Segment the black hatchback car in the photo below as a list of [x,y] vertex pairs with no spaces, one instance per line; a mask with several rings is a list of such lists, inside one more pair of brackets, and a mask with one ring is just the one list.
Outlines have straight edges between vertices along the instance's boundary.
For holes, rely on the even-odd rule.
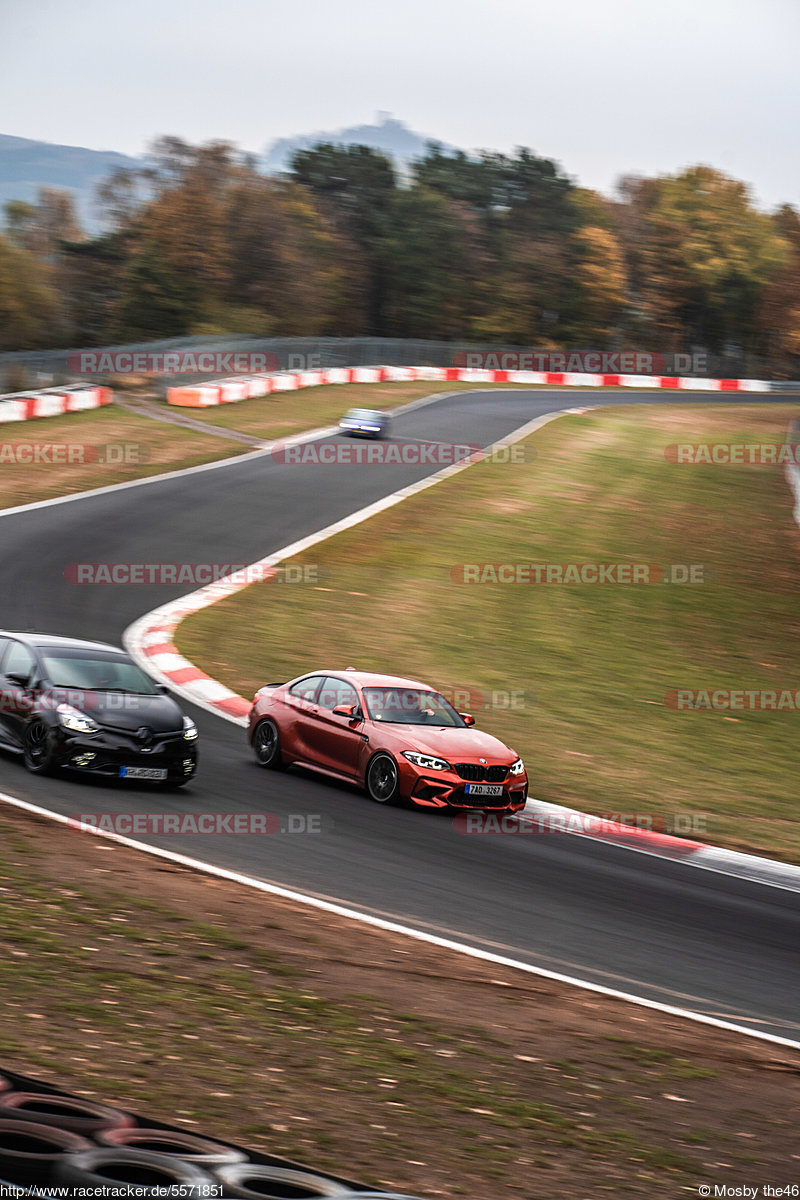
[[21,754],[28,771],[47,775],[62,767],[101,777],[155,782],[176,788],[189,781],[196,772],[198,728],[160,684],[156,684],[124,651],[107,644],[41,634],[0,632],[0,748]]

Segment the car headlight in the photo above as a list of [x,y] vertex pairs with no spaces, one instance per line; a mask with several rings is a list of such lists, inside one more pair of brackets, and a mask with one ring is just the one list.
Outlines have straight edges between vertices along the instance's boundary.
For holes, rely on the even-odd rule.
[[510,774],[514,775],[518,775],[523,773],[525,769],[523,761],[520,757],[512,765],[510,768]]
[[413,764],[424,769],[436,770],[439,771],[452,770],[452,768],[446,760],[436,757],[424,754],[412,752],[403,752],[403,756]]
[[188,741],[195,741],[198,737],[198,730],[196,725],[192,719],[187,716],[184,716],[183,721],[183,738]]
[[99,726],[93,719],[66,703],[57,705],[56,711],[59,721],[63,728],[73,732],[92,734],[99,731]]

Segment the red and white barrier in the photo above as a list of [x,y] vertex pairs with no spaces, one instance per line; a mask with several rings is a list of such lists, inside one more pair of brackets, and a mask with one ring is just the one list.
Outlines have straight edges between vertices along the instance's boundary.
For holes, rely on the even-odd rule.
[[54,389],[40,392],[22,393],[9,396],[0,396],[0,423],[25,421],[92,409],[109,404],[112,400],[112,391],[106,387],[87,386],[64,390]]
[[449,382],[529,384],[553,387],[622,387],[734,392],[769,392],[770,384],[764,381],[745,379],[715,379],[637,375],[582,374],[517,370],[486,370],[457,367],[440,368],[427,366],[407,367],[369,367],[330,368],[326,370],[287,372],[208,381],[198,385],[184,385],[168,389],[168,403],[175,406],[204,407],[227,403],[281,391],[332,384],[371,383],[422,380]]

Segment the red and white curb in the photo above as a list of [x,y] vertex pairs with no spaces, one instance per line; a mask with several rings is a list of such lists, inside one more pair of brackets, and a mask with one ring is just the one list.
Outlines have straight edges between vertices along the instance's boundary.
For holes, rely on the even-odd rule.
[[0,396],[0,423],[18,422],[83,411],[100,407],[112,403],[112,391],[106,387],[79,386],[62,389],[51,389],[43,391]]
[[[470,461],[453,464],[346,517],[218,581],[149,612],[128,627],[123,636],[124,645],[144,669],[190,701],[244,728],[253,703],[211,677],[183,656],[174,642],[175,632],[185,618],[251,585],[255,579],[270,580],[279,564],[344,531],[362,523],[410,497],[470,467]],[[800,891],[800,867],[721,848],[690,839],[604,819],[573,809],[530,798],[522,816],[542,820],[548,832],[558,832],[604,841],[639,852],[686,863],[708,870],[792,891]],[[537,429],[567,413],[585,411],[572,408],[538,417],[487,449],[487,453],[523,440]],[[509,835],[518,832],[517,818],[507,818]],[[411,403],[415,406],[432,402],[435,396]]]
[[196,385],[183,385],[167,389],[168,404],[187,407],[206,407],[259,397],[276,392],[329,385],[415,381],[522,384],[555,387],[619,387],[732,392],[770,392],[770,384],[765,381],[746,379],[716,379],[646,375],[576,373],[419,366],[408,367],[376,366],[331,368],[326,370],[268,373],[212,380]]
[[800,867],[778,861],[721,848],[682,837],[612,821],[567,807],[530,799],[524,813],[534,818],[534,830],[539,823],[545,831],[566,833],[595,840],[600,840],[658,857],[683,862],[712,871],[791,891],[800,891]]

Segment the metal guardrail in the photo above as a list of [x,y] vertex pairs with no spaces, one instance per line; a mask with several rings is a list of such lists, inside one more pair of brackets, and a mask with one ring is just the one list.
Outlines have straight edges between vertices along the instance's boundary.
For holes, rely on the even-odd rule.
[[[517,355],[528,348],[507,344],[380,337],[261,337],[243,334],[221,334],[212,336],[191,336],[93,348],[77,347],[61,349],[10,351],[0,353],[0,393],[4,390],[5,377],[9,370],[20,367],[30,374],[30,386],[45,387],[52,383],[61,384],[81,378],[99,379],[103,376],[80,376],[69,369],[69,357],[83,353],[105,354],[146,352],[156,354],[179,350],[200,349],[224,353],[238,351],[276,354],[282,369],[323,369],[340,366],[365,366],[379,364],[402,366],[426,365],[449,366],[454,364],[455,356],[468,353]],[[709,356],[704,375],[713,378],[751,378],[768,379],[774,372],[769,364],[727,359],[713,359]],[[773,387],[780,391],[800,391],[800,382],[778,380]],[[691,371],[678,371],[679,375],[689,375]]]

